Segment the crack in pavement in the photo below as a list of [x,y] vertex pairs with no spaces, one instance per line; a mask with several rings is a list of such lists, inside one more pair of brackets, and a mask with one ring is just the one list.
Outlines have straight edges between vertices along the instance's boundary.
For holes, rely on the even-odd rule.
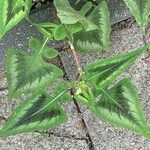
[[[89,148],[89,150],[95,150],[95,148],[91,137],[89,132],[85,121],[83,115],[83,113],[82,113],[78,103],[76,100],[76,99],[73,98],[73,101],[76,107],[77,111],[79,115],[79,121],[80,119],[79,124],[80,126],[81,124],[81,128],[83,128],[85,132],[87,138],[85,138],[87,144]],[[65,75],[64,75],[66,80],[70,81],[70,80],[67,73],[66,74],[65,68],[63,64],[63,61],[62,61],[60,56],[58,56],[59,58],[60,63],[59,61],[60,65],[61,63],[61,67],[63,70]],[[72,88],[71,90],[71,94],[73,95],[74,94],[74,90]]]
[[8,87],[2,87],[1,89],[0,87],[0,91],[3,91],[8,90]]
[[81,120],[82,126],[85,132],[87,138],[86,141],[88,145],[89,149],[90,150],[95,150],[93,142],[89,132],[85,121],[79,106],[77,101],[73,98],[73,100],[78,112],[80,120]]
[[77,138],[75,135],[63,134],[51,132],[46,131],[48,132],[45,131],[45,132],[40,131],[42,132],[36,131],[37,133],[49,135],[48,136],[50,139],[51,135],[62,138],[65,138],[77,140],[86,140],[84,141],[88,140],[85,138]]
[[[44,134],[48,134],[49,138],[51,135],[59,137],[67,138],[71,139],[71,138],[75,140],[85,140],[89,148],[89,150],[95,150],[93,142],[89,132],[85,121],[83,115],[83,113],[82,113],[78,103],[76,100],[76,99],[73,98],[73,100],[74,104],[75,104],[79,119],[79,123],[80,127],[84,130],[86,136],[85,138],[81,137],[83,138],[78,138],[74,136],[76,135],[70,135],[68,134],[62,135],[58,133],[49,132],[45,132],[46,133]],[[64,79],[70,81],[70,80],[66,72],[62,61],[61,62],[61,58],[59,55],[58,59],[60,67],[64,70]],[[0,87],[0,91],[3,91],[7,89],[7,87]],[[5,120],[8,119],[1,116],[0,117],[1,122],[3,120]],[[72,88],[71,93],[72,95],[74,92]],[[43,134],[41,133],[45,133],[43,132],[41,132],[37,131],[37,132]]]
[[8,89],[6,86],[5,82],[4,82],[6,78],[5,72],[3,68],[1,68],[0,71],[0,91],[4,91],[4,90]]
[[3,117],[5,116],[0,116],[0,126],[3,121],[7,121],[7,118]]

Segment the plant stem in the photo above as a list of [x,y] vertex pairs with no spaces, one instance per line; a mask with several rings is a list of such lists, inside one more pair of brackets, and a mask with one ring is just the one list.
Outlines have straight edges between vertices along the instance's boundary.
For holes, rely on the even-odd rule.
[[[146,34],[144,35],[143,36],[143,41],[144,45],[145,45],[149,44],[148,37],[148,36],[150,29],[150,23],[149,23],[146,30]],[[141,59],[146,63],[150,63],[150,61],[148,60],[150,57],[150,52],[148,48],[147,47],[148,54],[145,58]]]
[[69,43],[73,56],[77,66],[78,75],[80,75],[78,76],[82,75],[82,68],[80,62],[79,57],[78,57],[74,47],[72,43],[69,41]]
[[49,39],[50,38],[46,38],[46,39],[43,44],[38,54],[38,57],[40,55],[42,51]]
[[71,32],[68,32],[67,27],[65,24],[66,31],[68,34],[68,36],[69,42],[68,42],[70,46],[70,48],[72,52],[73,56],[77,66],[78,78],[82,75],[82,68],[80,64],[80,62],[74,47],[72,43],[73,43],[73,36],[69,33]]

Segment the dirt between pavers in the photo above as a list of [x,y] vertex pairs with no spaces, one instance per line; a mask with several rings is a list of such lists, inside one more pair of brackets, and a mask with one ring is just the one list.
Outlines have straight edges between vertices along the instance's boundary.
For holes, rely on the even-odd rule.
[[6,75],[4,69],[0,69],[0,91],[7,89],[6,88]]

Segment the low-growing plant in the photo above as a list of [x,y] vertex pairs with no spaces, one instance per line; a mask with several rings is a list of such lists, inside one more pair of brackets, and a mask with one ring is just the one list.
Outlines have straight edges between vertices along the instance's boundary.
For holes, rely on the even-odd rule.
[[[73,98],[84,105],[97,117],[115,126],[129,129],[147,138],[150,138],[150,128],[147,123],[140,104],[140,98],[135,87],[130,79],[128,78],[123,79],[114,85],[111,83],[132,65],[143,53],[147,51],[150,46],[146,38],[148,33],[148,18],[150,14],[150,4],[149,0],[124,0],[135,18],[143,34],[144,43],[141,47],[129,52],[109,58],[102,59],[86,65],[82,68],[77,57],[76,52],[87,54],[95,53],[110,49],[109,38],[111,31],[110,13],[107,5],[107,1],[103,0],[96,5],[91,2],[86,2],[80,10],[75,10],[67,0],[54,0],[54,5],[57,11],[57,15],[59,19],[54,22],[35,23],[30,21],[28,16],[31,5],[31,0],[4,0],[0,2],[0,39],[4,36],[6,32],[13,27],[24,18],[31,22],[43,35],[43,42],[31,37],[28,46],[33,51],[27,52],[11,48],[7,51],[6,62],[6,68],[8,88],[9,93],[8,96],[9,99],[15,98],[23,94],[30,94],[30,96],[19,105],[10,116],[4,126],[0,131],[0,137],[6,137],[8,136],[26,132],[31,132],[53,128],[63,123],[67,122],[68,118],[66,113],[61,105],[62,103],[66,103]],[[66,81],[63,83],[58,79],[62,78],[64,73],[62,69],[53,64],[47,62],[44,58],[52,59],[58,56],[59,52],[55,49],[47,45],[48,40],[65,40],[69,44],[75,59],[78,73],[77,81]],[[47,89],[54,84],[56,85],[52,94],[48,94]],[[80,4],[80,0],[76,1]]]

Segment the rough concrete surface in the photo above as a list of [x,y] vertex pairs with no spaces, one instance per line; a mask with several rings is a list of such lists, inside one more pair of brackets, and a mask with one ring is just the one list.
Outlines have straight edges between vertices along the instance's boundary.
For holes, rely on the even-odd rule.
[[[17,136],[5,139],[0,139],[0,150],[11,150],[15,148],[18,149],[22,150],[29,149],[38,149],[36,150],[45,149],[79,149],[87,149],[87,145],[85,137],[85,131],[81,128],[78,126],[80,119],[78,115],[77,109],[73,102],[72,102],[65,106],[64,105],[64,109],[68,112],[69,118],[69,122],[51,131],[50,129],[50,131],[52,134],[50,138],[47,138],[47,142],[48,144],[47,146],[45,140],[41,141],[41,134],[30,134],[27,136],[25,135]],[[24,99],[22,97],[16,100],[11,102],[7,100],[7,90],[5,90],[6,86],[6,80],[4,76],[4,74],[5,74],[3,70],[6,50],[11,47],[12,48],[18,48],[24,50],[29,50],[28,46],[27,45],[28,41],[31,36],[42,39],[42,36],[37,31],[29,22],[24,20],[24,21],[20,23],[13,29],[8,33],[6,35],[0,42],[0,76],[0,89],[5,91],[1,91],[0,96],[0,115],[7,118],[11,112],[19,103],[19,102]],[[51,14],[52,8],[48,8],[35,12],[34,11],[30,17],[32,21],[35,20],[46,21],[50,20],[51,22],[54,18],[55,17]],[[49,44],[55,47],[62,47],[59,45],[64,43],[60,43],[55,42]],[[1,127],[4,122],[0,122]],[[38,143],[39,139],[40,137],[40,143]],[[28,143],[28,138],[30,141],[30,143]],[[48,15],[43,15],[45,14],[50,14]]]
[[[68,113],[69,119],[67,123],[52,130],[49,130],[50,135],[49,138],[47,133],[45,136],[41,136],[43,135],[38,133],[28,134],[23,134],[3,139],[0,139],[0,150],[11,150],[15,148],[15,150],[27,150],[25,149],[34,150],[44,150],[63,149],[61,150],[68,149],[76,149],[74,150],[83,149],[88,149],[87,146],[85,134],[83,129],[78,126],[79,119],[76,107],[73,102],[72,102],[65,106],[64,107],[65,111]],[[12,101],[8,101],[7,96],[8,90],[3,90],[5,91],[0,91],[0,116],[2,116],[6,119],[10,114],[21,101],[23,101],[24,97],[19,97],[19,98]],[[4,126],[5,121],[0,121],[0,127]]]
[[[47,133],[45,136],[39,133],[23,134],[8,138],[4,139],[0,139],[0,150],[60,150],[88,150],[89,148],[87,143],[85,130],[80,127],[80,119],[78,110],[76,105],[72,102],[65,106],[64,107],[69,115],[69,122],[55,129],[49,131],[49,138]],[[101,121],[96,118],[87,110],[84,114],[84,118],[88,131],[93,143],[94,150],[150,150],[150,141],[129,131],[122,129],[115,128]],[[41,38],[41,35],[26,21],[24,21],[23,24],[21,22],[19,25],[6,35],[0,43],[0,89],[4,88],[3,90],[0,90],[0,115],[7,118],[12,110],[23,100],[23,97],[18,98],[16,101],[7,101],[7,91],[4,87],[6,87],[4,73],[5,72],[1,71],[4,66],[4,54],[9,47],[17,47],[25,50],[29,50],[27,46],[27,42],[30,36],[39,37]],[[125,51],[128,51],[138,47],[142,44],[142,37],[138,28],[135,23],[131,28],[118,31],[114,31],[111,36],[112,51],[104,53],[100,53],[95,55],[82,55],[81,62],[82,66],[87,63],[92,62],[101,58],[109,57]],[[141,97],[141,101],[147,118],[150,121],[150,71],[149,64],[146,63],[139,58],[129,71],[128,71],[119,78],[127,76],[131,77],[136,86]],[[70,52],[61,52],[61,58],[63,62],[64,67],[70,79],[74,79],[76,77],[72,70],[76,69],[72,60],[72,56],[70,56]],[[44,13],[48,14],[52,10],[48,9],[40,12],[35,13],[35,18],[41,20],[50,20],[49,15],[45,16]],[[4,121],[0,121],[0,127],[3,125]],[[81,111],[85,111],[84,107],[80,107]],[[57,46],[56,43],[50,43],[53,45]],[[141,57],[145,57],[144,55]]]
[[4,69],[0,69],[0,89],[5,89],[6,87],[6,80],[5,73]]
[[[127,130],[115,128],[97,119],[88,111],[87,110],[84,114],[84,118],[88,127],[89,132],[91,136],[96,150],[149,150],[150,148],[150,141]],[[113,56],[117,54],[133,50],[134,49],[140,47],[141,44],[142,46],[142,36],[139,29],[135,23],[131,28],[122,30],[120,31],[114,31],[111,35],[111,44],[112,49],[110,52],[106,52],[102,54],[97,55],[81,55],[81,62],[83,66],[87,63],[92,62],[99,59]],[[146,54],[139,58],[133,66],[125,73],[120,77],[118,78],[120,79],[124,77],[130,77],[133,81],[133,82],[136,86],[141,97],[141,101],[144,111],[149,122],[150,122],[150,72],[149,63],[145,63],[141,58],[147,57],[146,56]],[[67,63],[70,56],[69,62],[70,62],[71,57],[68,52],[63,52],[62,53],[62,59],[63,59],[65,66],[67,74],[73,66],[75,70],[75,66],[68,63]],[[70,73],[70,78],[74,79],[76,77]],[[63,55],[63,53],[65,53],[65,55]],[[81,108],[82,110],[82,105]]]
[[84,140],[76,140],[69,138],[59,137],[51,135],[50,137],[41,136],[41,134],[35,133],[31,133],[29,134],[24,134],[13,137],[6,138],[5,140],[0,140],[0,149],[3,150],[84,150],[89,148]]

